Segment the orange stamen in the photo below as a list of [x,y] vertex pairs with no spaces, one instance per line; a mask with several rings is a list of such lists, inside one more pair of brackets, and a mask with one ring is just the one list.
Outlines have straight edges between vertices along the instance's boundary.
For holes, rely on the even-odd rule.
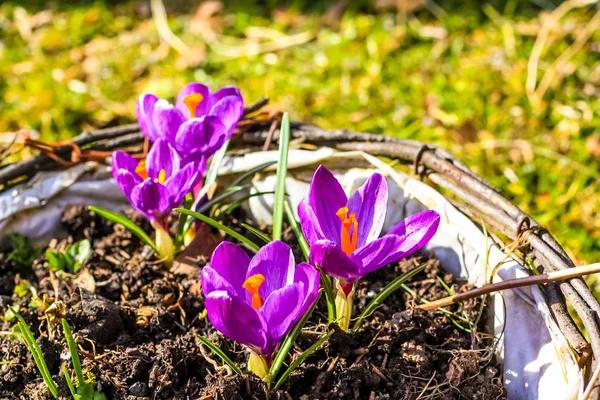
[[265,277],[261,274],[255,274],[250,277],[243,283],[242,287],[248,291],[252,296],[252,308],[259,309],[263,306],[264,302],[262,298],[258,292],[260,287],[265,281]]
[[340,239],[341,239],[341,246],[343,251],[349,256],[355,251],[357,246],[358,228],[358,222],[356,219],[356,213],[349,213],[349,209],[346,207],[342,207],[336,212],[336,216],[339,218],[342,223]]
[[142,160],[143,161],[140,161],[135,170],[136,173],[145,180],[146,179],[148,178],[148,174],[146,168],[146,162]]
[[188,109],[190,114],[190,118],[195,118],[195,112],[197,107],[201,102],[203,100],[203,96],[199,93],[194,93],[187,96],[183,99],[183,103],[186,105]]

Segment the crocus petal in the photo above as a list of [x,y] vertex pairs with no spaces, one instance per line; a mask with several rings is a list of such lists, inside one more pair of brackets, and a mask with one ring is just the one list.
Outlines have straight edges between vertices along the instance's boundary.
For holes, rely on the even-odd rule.
[[203,294],[207,295],[216,290],[221,290],[220,283],[214,281],[210,279],[206,279],[203,271],[209,269],[213,271],[233,288],[235,294],[245,300],[246,294],[246,290],[241,287],[246,279],[246,273],[250,262],[250,258],[242,248],[230,242],[225,241],[218,245],[211,256],[210,267],[203,268],[202,283]]
[[177,107],[186,118],[190,118],[189,110],[187,106],[183,101],[185,97],[196,93],[201,94],[203,98],[196,108],[195,117],[199,117],[205,115],[208,109],[210,101],[210,89],[206,85],[196,82],[191,82],[184,87],[180,92],[177,98],[176,105]]
[[136,112],[137,120],[141,130],[150,141],[155,141],[160,137],[153,123],[153,113],[155,104],[158,100],[157,96],[147,93],[142,95],[138,98],[137,103]]
[[272,292],[266,300],[260,312],[264,319],[271,338],[274,343],[278,343],[289,331],[295,322],[299,319],[298,310],[301,303],[299,284],[291,284]]
[[[361,274],[363,276],[372,271],[382,267],[390,263],[398,261],[409,256],[424,246],[433,236],[436,233],[440,220],[439,214],[432,210],[427,210],[410,217],[406,219],[394,228],[391,232],[359,249],[350,257],[360,266]],[[397,234],[404,234],[402,237]]]
[[165,181],[165,185],[168,189],[170,194],[170,202],[175,206],[180,204],[184,200],[186,195],[191,192],[194,187],[201,181],[202,175],[206,164],[205,159],[188,163],[183,168],[175,173],[175,174]]
[[349,282],[353,282],[361,277],[359,267],[353,260],[349,258],[339,245],[330,241],[322,240],[311,245],[310,252],[310,261],[319,265],[327,275],[342,279]]
[[358,234],[357,247],[361,247],[370,242],[378,238],[384,223],[386,213],[388,193],[387,183],[384,177],[380,173],[375,173],[351,196],[348,202],[348,207],[350,211],[356,213],[356,218],[359,227]]
[[245,295],[241,290],[241,285],[232,285],[227,278],[223,276],[213,268],[210,266],[206,266],[202,269],[201,276],[202,291],[205,297],[216,291],[224,291],[228,293],[232,296],[239,297],[244,301]]
[[227,138],[226,128],[218,118],[213,116],[209,116],[201,118],[194,118],[187,121],[181,125],[176,136],[175,145],[178,151],[182,154],[201,153],[208,157],[215,153],[224,143]]
[[361,278],[368,273],[385,266],[390,263],[397,261],[410,254],[402,251],[405,238],[395,235],[388,234],[370,243],[354,252],[350,257],[359,267],[360,271],[359,275]]
[[159,178],[161,171],[165,170],[165,178],[168,179],[175,172],[179,171],[180,167],[180,157],[176,150],[168,143],[166,139],[162,138],[154,143],[149,152],[146,158],[146,167],[149,177],[153,179]]
[[[318,223],[319,228],[327,239],[334,242],[339,243],[340,239],[341,224],[340,220],[336,214],[340,208],[345,207],[347,202],[347,197],[343,189],[340,184],[330,171],[321,165],[316,171],[311,182],[308,197],[308,203],[312,209]],[[311,228],[307,226],[302,226],[303,230],[309,231]]]
[[179,128],[185,121],[186,119],[183,113],[177,108],[164,99],[160,99],[155,103],[152,121],[157,131],[159,137],[166,139],[170,142],[173,143]]
[[147,218],[151,220],[158,219],[172,209],[173,205],[169,203],[169,191],[165,186],[150,179],[146,179],[142,184],[136,186],[132,189],[130,201],[131,201],[133,207],[135,208]]
[[298,207],[298,214],[303,233],[308,243],[311,245],[319,240],[325,240],[327,239],[323,233],[320,226],[319,222],[312,209],[308,204],[308,199],[304,198],[300,203]]
[[295,270],[294,282],[300,283],[301,293],[299,298],[303,301],[298,310],[298,320],[305,314],[318,298],[318,293],[320,285],[320,275],[318,270],[312,265],[305,263],[300,263]]
[[122,169],[134,173],[140,161],[136,159],[136,158],[129,154],[121,151],[115,151],[112,156],[112,169],[113,175],[116,175],[118,171]]
[[219,330],[222,334],[239,343],[260,351],[271,350],[271,342],[264,321],[258,311],[252,307],[243,300],[234,296],[230,296],[227,292],[221,291],[215,291],[206,296],[205,301],[205,306],[209,320],[217,330]]
[[393,234],[399,236],[406,236],[406,246],[411,246],[415,245],[419,248],[423,247],[433,236],[437,230],[440,222],[440,216],[435,210],[425,210],[406,218],[388,232],[388,234]]
[[228,136],[232,134],[234,129],[244,112],[244,105],[243,98],[237,88],[233,87],[225,87],[214,93],[211,100],[213,104],[209,113],[209,115],[217,116],[224,124],[227,130]]
[[[265,281],[261,286],[259,290],[260,296],[264,299],[268,298],[272,292],[292,283],[294,278],[295,262],[292,250],[288,245],[280,241],[273,241],[261,248],[252,259],[249,266],[246,278],[256,274],[261,274],[265,277]],[[250,302],[250,294],[246,297]]]
[[120,169],[113,175],[118,186],[128,199],[131,203],[131,194],[134,187],[142,183],[142,178],[138,175],[124,169]]

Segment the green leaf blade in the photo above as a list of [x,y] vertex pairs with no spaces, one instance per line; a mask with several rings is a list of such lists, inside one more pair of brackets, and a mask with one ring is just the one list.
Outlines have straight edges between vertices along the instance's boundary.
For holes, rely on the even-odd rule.
[[242,228],[243,227],[256,236],[262,240],[267,244],[271,242],[272,240],[270,237],[258,229],[249,225],[245,223],[241,223]]
[[315,307],[318,301],[318,299],[308,311],[300,320],[288,334],[284,340],[272,363],[269,373],[270,378],[270,382],[273,382],[277,376],[278,373],[294,343],[297,338],[300,334],[304,326],[312,314]]
[[189,210],[182,208],[176,208],[174,211],[185,214],[192,217],[200,220],[204,222],[213,227],[222,231],[250,247],[252,250],[257,251],[261,248],[259,246],[247,238],[234,231],[211,218],[199,213]]
[[32,354],[36,366],[47,386],[54,398],[58,399],[58,388],[56,384],[53,380],[40,348],[36,341],[34,336],[26,322],[19,313],[10,306],[7,307],[17,319],[19,327],[28,348]]
[[288,368],[282,375],[274,387],[274,390],[278,390],[293,371],[309,356],[321,346],[324,342],[330,338],[335,331],[331,330],[300,355]]
[[287,175],[288,158],[290,137],[290,128],[289,117],[287,113],[284,113],[281,123],[280,133],[279,160],[277,167],[277,176],[273,209],[273,240],[281,240],[283,228],[283,218],[285,194],[285,183]]
[[74,339],[69,325],[65,319],[63,318],[61,322],[69,351],[71,355],[72,364],[76,374],[78,382],[78,386],[84,385],[84,378],[81,363],[77,349],[77,346]]
[[196,337],[207,347],[215,354],[237,374],[242,374],[238,366],[216,345],[208,339],[202,336],[197,334]]
[[378,306],[384,302],[386,298],[403,285],[407,281],[425,269],[426,263],[423,263],[417,267],[399,276],[387,285],[378,293],[364,309],[355,323],[352,330],[355,332],[362,326],[366,317],[372,313]]
[[158,249],[156,245],[149,235],[147,234],[138,226],[132,221],[120,214],[101,208],[93,206],[89,206],[88,209],[105,218],[115,223],[122,225],[131,232],[135,235],[147,245],[151,247],[155,253],[159,253]]

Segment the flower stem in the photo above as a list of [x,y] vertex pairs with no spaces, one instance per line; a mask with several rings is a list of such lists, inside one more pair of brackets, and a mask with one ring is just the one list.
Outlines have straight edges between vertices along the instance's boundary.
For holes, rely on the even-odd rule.
[[269,367],[264,357],[258,354],[251,350],[248,362],[248,370],[256,375],[264,381],[264,382],[269,383],[270,379],[269,371]]
[[174,259],[175,251],[175,246],[169,232],[162,227],[158,224],[152,222],[153,228],[154,226],[156,232],[155,241],[159,256],[163,259],[165,264],[170,267]]
[[338,282],[335,301],[336,309],[337,322],[341,330],[348,331],[352,314],[354,291],[353,286],[347,295],[344,290],[340,287],[340,283]]

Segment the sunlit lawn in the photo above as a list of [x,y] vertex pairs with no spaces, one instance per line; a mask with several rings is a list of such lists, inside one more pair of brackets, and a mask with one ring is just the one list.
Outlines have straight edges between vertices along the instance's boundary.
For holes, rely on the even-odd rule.
[[[115,6],[101,2],[79,5],[36,2],[22,8],[10,0],[0,6],[0,133],[33,128],[46,140],[66,139],[84,130],[134,121],[136,96],[147,90],[171,99],[185,83],[194,79],[214,86],[237,84],[249,102],[265,94],[274,108],[289,111],[294,118],[327,127],[377,132],[444,145],[550,230],[580,263],[600,260],[600,30],[594,28],[594,7],[573,9],[551,27],[528,91],[528,63],[537,36],[550,15],[551,1],[491,2],[481,8],[478,2],[436,2],[442,8],[420,8],[402,16],[392,9],[378,9],[370,3],[350,7],[339,22],[322,16],[328,5],[308,7],[297,1],[290,8],[259,5],[253,2],[220,7],[218,2],[168,8],[169,26],[175,34],[177,51],[160,39],[148,2],[121,2]],[[578,46],[582,46],[562,63],[554,63],[571,45]]]

